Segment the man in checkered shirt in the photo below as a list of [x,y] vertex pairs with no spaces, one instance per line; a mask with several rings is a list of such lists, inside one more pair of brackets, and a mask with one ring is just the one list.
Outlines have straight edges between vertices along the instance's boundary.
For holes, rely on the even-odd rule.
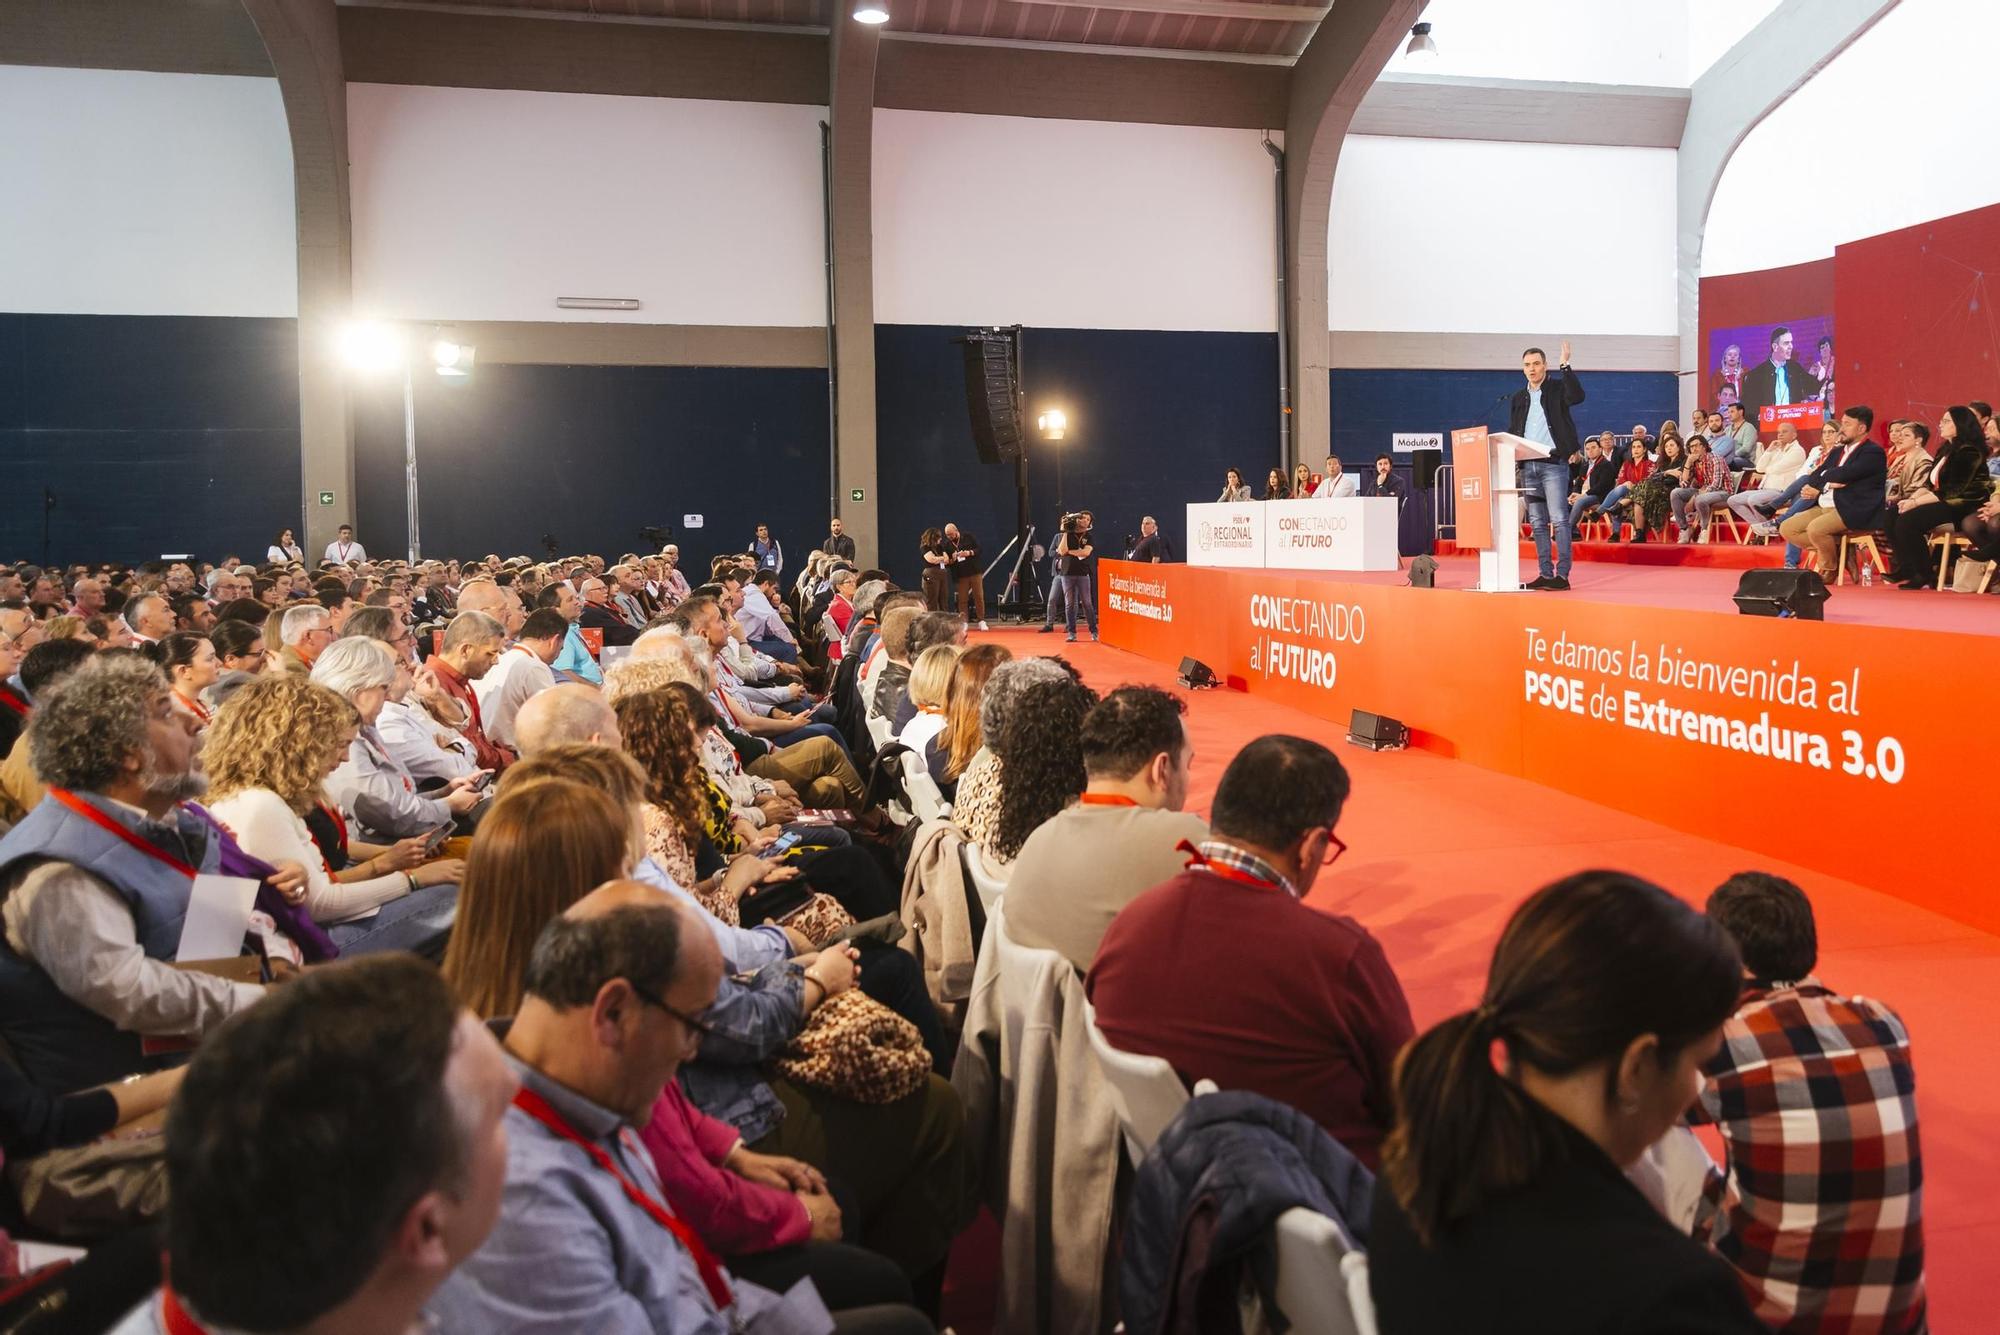
[[1717,1123],[1727,1150],[1728,1177],[1715,1176],[1695,1227],[1737,1271],[1758,1316],[1782,1332],[1919,1334],[1927,1329],[1921,1206],[1922,1177],[1909,1038],[1898,1016],[1877,1001],[1839,996],[1810,976],[1818,951],[1811,904],[1796,884],[1764,873],[1740,873],[1716,889],[1706,911],[1738,941],[1748,977],[1743,1003],[1723,1028],[1724,1045],[1706,1070],[1707,1083],[1691,1119]]

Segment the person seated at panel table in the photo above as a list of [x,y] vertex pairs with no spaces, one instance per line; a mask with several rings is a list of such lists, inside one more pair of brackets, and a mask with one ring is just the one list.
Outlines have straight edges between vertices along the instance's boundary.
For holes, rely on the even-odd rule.
[[1289,499],[1291,495],[1290,489],[1282,472],[1274,467],[1268,474],[1262,499],[1266,501]]
[[1308,466],[1301,462],[1293,470],[1291,489],[1293,499],[1308,499],[1313,493],[1314,481]]
[[1217,503],[1240,502],[1253,499],[1252,493],[1239,470],[1234,468],[1230,468],[1226,471],[1224,488],[1217,499]]
[[1374,474],[1362,485],[1362,495],[1372,497],[1395,497],[1400,505],[1408,498],[1408,485],[1395,470],[1392,456],[1386,453],[1376,456]]
[[1326,458],[1325,469],[1320,482],[1311,495],[1318,499],[1326,499],[1354,497],[1358,490],[1358,479],[1352,474],[1345,473],[1338,457],[1331,455]]

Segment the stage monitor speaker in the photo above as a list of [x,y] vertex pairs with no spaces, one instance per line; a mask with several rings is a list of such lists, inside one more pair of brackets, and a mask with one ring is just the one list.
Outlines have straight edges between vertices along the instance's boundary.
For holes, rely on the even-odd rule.
[[1219,684],[1214,672],[1206,665],[1191,657],[1185,657],[1180,661],[1179,681],[1190,689],[1213,689]]
[[1434,490],[1436,474],[1442,466],[1443,456],[1442,450],[1418,449],[1411,454],[1413,489],[1427,491]]
[[1822,578],[1816,571],[1789,569],[1760,569],[1744,571],[1733,599],[1740,613],[1755,616],[1824,620],[1823,607],[1830,595]]
[[1012,334],[976,332],[961,338],[967,405],[974,442],[982,463],[1012,462],[1022,455],[1022,435],[1018,407],[1015,345]]
[[1409,729],[1396,719],[1357,709],[1353,711],[1347,741],[1374,751],[1408,748]]

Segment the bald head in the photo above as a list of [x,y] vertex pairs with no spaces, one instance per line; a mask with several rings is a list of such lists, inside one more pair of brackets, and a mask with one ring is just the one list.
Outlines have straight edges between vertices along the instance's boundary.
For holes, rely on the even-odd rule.
[[524,758],[556,746],[579,743],[592,743],[623,748],[615,714],[600,691],[579,683],[565,683],[538,693],[520,707],[514,724],[520,753]]
[[519,597],[488,579],[467,580],[462,586],[455,602],[459,613],[476,612],[489,617],[499,624],[505,636],[511,638],[519,632],[526,617],[526,610]]

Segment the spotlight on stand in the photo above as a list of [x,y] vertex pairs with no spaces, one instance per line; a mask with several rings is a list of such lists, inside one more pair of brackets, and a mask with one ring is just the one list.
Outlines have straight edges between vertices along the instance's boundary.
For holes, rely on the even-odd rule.
[[1037,427],[1045,440],[1060,441],[1064,439],[1067,423],[1066,415],[1061,409],[1052,409],[1037,415]]
[[1349,731],[1346,740],[1350,743],[1375,751],[1407,748],[1409,743],[1409,728],[1396,719],[1356,709],[1352,713]]
[[1182,685],[1191,690],[1218,688],[1219,683],[1217,677],[1208,666],[1190,657],[1185,657],[1180,661],[1179,680]]
[[343,327],[339,337],[339,347],[343,361],[355,370],[373,374],[403,367],[407,353],[407,339],[403,330],[394,325],[372,321],[354,321]]
[[1432,23],[1420,22],[1413,26],[1410,39],[1406,45],[1404,53],[1407,60],[1414,65],[1434,65],[1438,59],[1439,53],[1435,40],[1431,37]]
[[476,348],[471,345],[462,344],[447,338],[440,337],[431,344],[431,355],[437,375],[445,380],[462,380],[470,376],[476,359]]
[[1819,621],[1824,621],[1823,607],[1830,595],[1822,577],[1815,571],[1778,569],[1745,570],[1733,599],[1741,614],[1766,617],[1786,617]]

